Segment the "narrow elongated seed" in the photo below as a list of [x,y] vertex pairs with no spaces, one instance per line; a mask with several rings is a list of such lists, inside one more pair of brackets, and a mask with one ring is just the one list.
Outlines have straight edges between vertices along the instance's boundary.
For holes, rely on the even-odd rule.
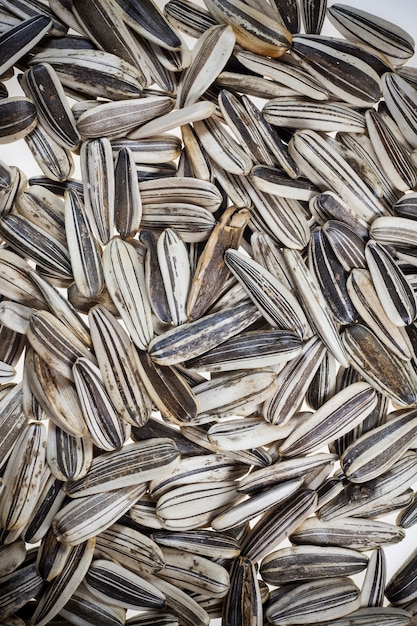
[[48,311],[39,311],[31,315],[27,333],[29,343],[44,361],[52,367],[59,373],[70,380],[73,380],[72,367],[78,357],[84,357],[91,362],[92,354],[85,344],[76,337],[67,326]]
[[255,626],[259,626],[262,622],[262,601],[259,582],[256,575],[256,569],[254,563],[249,559],[245,557],[240,557],[233,562],[230,572],[230,579],[231,583],[229,593],[225,602],[224,602],[222,615],[224,620],[231,626],[236,626],[244,620],[250,619],[250,623]]
[[188,458],[183,458],[169,475],[163,475],[153,478],[150,483],[149,490],[153,498],[157,498],[174,488],[187,485],[190,481],[195,482],[208,482],[211,480],[231,480],[241,477],[246,470],[246,466],[240,463],[236,463],[225,453],[220,453],[214,454],[196,455]]
[[341,365],[347,366],[348,362],[346,353],[341,341],[338,330],[334,322],[323,295],[313,276],[298,251],[286,249],[284,255],[289,270],[297,287],[298,293],[306,308],[307,313],[322,340]]
[[368,557],[360,552],[346,548],[313,546],[295,546],[288,548],[283,548],[271,553],[262,560],[260,571],[262,577],[268,584],[277,585],[286,584],[292,582],[300,582],[318,577],[323,578],[331,578],[341,576],[349,576],[365,569],[368,564]]
[[308,322],[302,309],[290,291],[262,266],[245,255],[229,248],[225,255],[226,263],[247,292],[250,297],[270,324],[277,328],[295,331],[303,338],[308,334]]
[[292,456],[314,451],[339,436],[349,431],[364,420],[367,415],[375,408],[377,401],[375,392],[370,384],[358,382],[348,386],[323,404],[313,415],[298,426],[294,430],[280,447],[280,453],[284,456]]
[[301,457],[296,457],[292,459],[285,459],[275,463],[267,467],[253,470],[239,481],[238,491],[245,493],[254,493],[261,487],[267,487],[274,484],[279,483],[299,477],[308,476],[310,472],[333,464],[336,459],[335,455],[331,455],[324,453]]
[[317,499],[317,495],[313,490],[301,489],[296,494],[291,496],[263,515],[250,531],[242,547],[242,553],[253,561],[257,561],[265,556],[278,545],[281,541],[289,536],[313,511],[316,505]]
[[285,595],[269,605],[266,614],[269,621],[273,624],[296,622],[302,620],[306,623],[315,623],[338,618],[350,613],[360,607],[360,590],[348,577],[339,577],[325,581],[315,581],[302,584],[284,594]]
[[43,469],[45,463],[47,431],[43,423],[34,422],[26,426],[17,440],[9,459],[4,476],[4,487],[0,496],[1,519],[2,527],[7,530],[15,530],[23,527],[29,519],[36,502],[40,488]]
[[181,40],[178,36],[175,30],[171,28],[169,23],[164,17],[160,9],[156,3],[151,0],[146,0],[139,5],[135,2],[131,0],[117,0],[117,3],[123,13],[123,18],[130,27],[135,31],[159,45],[169,50],[176,50],[181,47]]
[[77,130],[74,117],[69,106],[62,86],[55,71],[51,65],[39,63],[41,64],[35,65],[25,72],[23,79],[23,84],[27,89],[37,109],[37,113],[41,122],[56,141],[65,148],[73,150],[77,147],[81,140],[80,136]]
[[83,578],[86,573],[93,558],[95,543],[95,538],[91,538],[85,542],[71,548],[65,567],[62,573],[55,578],[48,587],[37,606],[33,618],[33,622],[39,626],[44,626],[49,623],[53,617],[59,613],[60,609],[64,606],[75,591],[79,584],[79,580]]
[[63,85],[92,97],[100,96],[105,94],[110,100],[136,98],[140,96],[145,85],[143,73],[130,63],[111,53],[98,50],[71,50],[70,55],[66,49],[61,50],[57,49],[38,53],[31,59],[30,64],[43,63],[50,63],[55,70]]
[[379,299],[376,291],[369,271],[365,269],[353,268],[347,280],[346,286],[352,302],[361,318],[367,325],[389,349],[393,351],[399,358],[407,360],[412,356],[412,348],[406,334],[389,319]]
[[165,601],[165,596],[156,587],[140,576],[130,571],[121,565],[105,559],[98,559],[93,561],[86,575],[86,584],[89,589],[94,592],[97,597],[103,601],[108,601],[110,598],[114,604],[122,607],[139,610],[145,608],[163,608]]
[[[345,450],[341,459],[341,464],[346,476],[353,482],[364,482],[378,477],[390,468],[412,445],[417,432],[417,414],[412,410],[402,410],[398,415],[394,415],[388,422],[364,434]],[[380,453],[383,448],[383,454]]]
[[292,360],[281,370],[277,376],[272,390],[270,395],[266,400],[262,409],[262,413],[267,422],[277,425],[281,425],[286,423],[296,411],[302,400],[326,352],[326,348],[322,341],[315,335],[305,343],[299,356]]
[[339,546],[361,551],[374,549],[387,544],[396,544],[406,536],[403,530],[392,524],[372,519],[366,519],[359,517],[347,517],[326,521],[320,520],[316,517],[311,517],[302,522],[290,535],[290,541],[297,545]]
[[72,369],[75,386],[88,431],[96,446],[105,450],[115,450],[121,447],[129,436],[130,426],[121,419],[104,387],[98,367],[84,357],[76,358]]
[[151,539],[146,535],[133,528],[117,523],[102,532],[96,537],[96,546],[99,553],[103,553],[106,557],[115,560],[131,571],[135,572],[138,568],[153,572],[162,568],[164,564],[164,556],[160,547]]
[[405,276],[397,264],[388,250],[377,242],[370,240],[365,247],[365,255],[371,275],[374,286],[380,300],[388,316],[395,325],[399,326],[408,325],[414,320],[417,315],[417,304],[414,292]]
[[164,547],[163,553],[165,562],[163,567],[159,571],[157,575],[180,588],[212,597],[222,598],[228,593],[230,586],[229,574],[225,568],[209,559],[174,548],[170,548]]
[[212,313],[168,331],[151,341],[148,348],[149,354],[155,363],[162,365],[173,365],[199,356],[238,333],[260,317],[252,303],[243,303],[234,309],[227,309],[221,312]]
[[238,211],[233,206],[224,211],[210,235],[203,251],[200,256],[193,276],[187,301],[187,315],[192,320],[201,317],[206,311],[215,299],[212,290],[208,288],[214,278],[218,287],[223,286],[229,274],[224,258],[224,254],[229,248],[238,249],[243,236],[244,229],[248,222],[250,217],[249,211],[245,208]]
[[411,36],[404,30],[390,21],[385,20],[365,11],[350,6],[339,4],[335,4],[329,7],[328,13],[329,19],[341,33],[351,40],[368,45],[381,52],[389,58],[395,64],[401,64],[413,55],[414,51],[414,42]]
[[192,104],[198,100],[223,69],[231,54],[236,40],[235,35],[231,26],[218,25],[214,26],[207,30],[202,34],[193,50],[193,55],[192,62],[182,75],[178,88],[177,97],[177,106],[182,107]]
[[23,21],[0,36],[0,74],[1,76],[42,39],[49,29],[52,23],[48,16],[36,15]]
[[347,102],[361,107],[371,105],[379,100],[381,93],[381,81],[376,71],[365,61],[361,59],[360,50],[355,50],[355,45],[345,46],[348,50],[343,50],[343,40],[341,47],[337,45],[338,41],[321,36],[309,36],[298,35],[293,38],[292,51],[296,58],[300,60],[301,64],[334,95]]
[[103,256],[103,268],[107,287],[116,306],[131,335],[132,339],[139,349],[146,349],[149,342],[152,338],[153,328],[150,306],[146,291],[144,271],[137,254],[133,246],[117,238],[111,241],[104,251]]
[[384,602],[384,597],[386,581],[386,558],[383,548],[379,548],[373,551],[369,559],[361,592],[361,607],[382,607]]
[[222,23],[226,23],[231,25],[236,35],[236,40],[239,45],[244,48],[267,56],[276,57],[282,56],[291,45],[291,35],[279,19],[274,19],[269,16],[267,25],[265,21],[263,12],[239,0],[233,0],[233,2],[222,0],[205,0],[206,6],[215,19]]
[[363,324],[357,324],[344,331],[343,338],[351,365],[372,385],[379,391],[404,406],[416,403],[417,385],[416,376],[409,363],[401,360],[393,353],[388,351],[375,334]]
[[72,497],[80,497],[148,482],[157,476],[168,474],[174,470],[179,461],[179,454],[174,442],[168,439],[157,438],[124,446],[121,450],[100,455],[93,460],[87,473],[81,478],[68,482],[65,488],[66,492]]
[[300,354],[302,347],[299,337],[296,333],[276,330],[277,331],[248,331],[226,341],[219,346],[210,350],[202,355],[191,360],[186,363],[187,367],[194,369],[209,371],[228,371],[236,369],[249,369],[255,367],[265,367],[286,362],[295,358]]
[[46,457],[49,467],[56,478],[64,482],[71,479],[76,480],[81,478],[86,474],[90,467],[93,459],[93,445],[91,439],[84,437],[76,437],[69,434],[51,421],[48,428],[48,435]]
[[104,384],[116,409],[127,422],[133,425],[142,426],[148,421],[151,411],[151,401],[140,378],[131,350],[131,340],[117,319],[103,306],[98,305],[90,309],[89,316],[91,335],[101,374]]
[[234,481],[217,481],[219,482],[190,483],[182,487],[175,488],[158,498],[156,511],[158,516],[164,523],[165,528],[173,530],[188,530],[201,527],[209,524],[219,511],[238,497]]
[[65,193],[65,228],[71,263],[74,273],[74,280],[78,290],[84,297],[93,298],[99,295],[104,287],[104,278],[100,251],[97,241],[93,235],[81,197],[75,190],[68,189]]
[[77,545],[98,534],[113,524],[142,496],[146,489],[142,484],[117,490],[73,500],[60,509],[53,521],[53,528],[58,540],[71,545]]
[[236,539],[225,533],[217,532],[201,529],[201,530],[177,532],[173,532],[161,530],[152,533],[153,540],[160,546],[164,546],[176,548],[193,554],[200,554],[212,558],[234,558],[238,556],[240,551],[239,545]]

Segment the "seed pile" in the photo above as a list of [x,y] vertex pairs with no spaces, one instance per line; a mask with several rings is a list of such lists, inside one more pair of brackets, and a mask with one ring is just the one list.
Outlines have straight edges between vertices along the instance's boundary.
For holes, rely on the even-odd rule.
[[[348,5],[304,0],[204,0],[205,8],[188,0],[169,0],[162,9],[151,0],[0,0],[0,142],[5,145],[24,138],[42,173],[28,180],[19,164],[0,162],[0,569],[0,625],[203,626],[219,616],[225,626],[293,625],[297,624],[407,626],[417,613],[417,550],[387,582],[384,547],[400,542],[417,517],[417,306],[417,69],[406,64],[414,54],[414,41],[400,27]],[[338,29],[339,38],[320,35],[325,18]],[[9,96],[8,81],[17,75],[23,95]],[[23,380],[15,381],[17,362],[23,362]],[[396,525],[383,518],[394,511]],[[81,180],[73,177],[79,159]],[[362,572],[361,587],[352,579]]]

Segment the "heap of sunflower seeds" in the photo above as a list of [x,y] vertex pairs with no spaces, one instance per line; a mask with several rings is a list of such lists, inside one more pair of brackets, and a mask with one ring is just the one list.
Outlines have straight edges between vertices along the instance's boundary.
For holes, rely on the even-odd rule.
[[[320,624],[330,626],[407,626],[417,615],[417,549],[388,580],[384,548],[399,543],[417,519],[417,301],[417,68],[406,65],[414,53],[414,40],[399,26],[351,6],[308,0],[169,0],[165,4],[147,0],[0,0],[0,144],[24,140],[41,172],[28,180],[20,164],[0,162],[0,625],[205,626],[218,617],[225,626]],[[325,18],[339,31],[338,38],[320,35]],[[18,80],[21,96],[9,96],[10,79]]]

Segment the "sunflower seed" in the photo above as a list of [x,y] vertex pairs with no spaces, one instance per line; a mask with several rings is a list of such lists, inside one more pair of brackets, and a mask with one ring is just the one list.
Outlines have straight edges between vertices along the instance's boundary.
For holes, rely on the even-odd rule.
[[[187,323],[168,331],[151,341],[148,348],[149,354],[153,361],[160,365],[171,365],[192,359],[222,343],[248,326],[259,318],[257,311],[252,304],[244,303],[234,309],[226,309],[222,312],[209,314],[193,322]],[[195,342],[198,336],[199,343]]]
[[43,423],[33,422],[24,428],[15,443],[9,458],[4,475],[4,486],[0,495],[1,520],[2,528],[9,530],[15,530],[23,527],[29,519],[32,511],[36,503],[40,488],[42,473],[45,461],[47,431]]
[[32,153],[34,158],[44,175],[49,178],[58,182],[63,182],[70,178],[74,171],[75,165],[71,152],[59,144],[38,124],[30,133],[25,136],[25,141]]
[[14,571],[2,578],[2,591],[0,605],[0,619],[7,620],[6,623],[9,623],[9,617],[26,605],[29,600],[40,593],[44,584],[42,577],[37,573],[35,559],[36,561],[36,552],[30,551],[21,566]]
[[11,28],[1,35],[0,40],[0,75],[2,75],[15,65],[17,61],[36,45],[49,30],[53,22],[46,16],[36,15],[21,22],[13,28]]
[[72,1],[72,10],[76,18],[81,24],[83,30],[87,31],[90,38],[100,49],[113,54],[119,58],[122,59],[135,68],[138,75],[142,74],[142,79],[145,83],[145,77],[142,71],[142,60],[138,48],[135,44],[135,40],[123,19],[117,3],[112,0],[106,0],[102,3],[94,2],[89,3],[88,6],[77,0]]
[[381,82],[377,73],[364,59],[363,61],[360,47],[354,44],[345,45],[344,41],[321,36],[306,36],[298,35],[293,38],[292,53],[311,74],[331,93],[345,102],[361,107],[366,107],[373,104],[379,100],[381,95]]
[[117,320],[103,306],[97,306],[90,309],[89,319],[92,338],[103,381],[115,407],[122,417],[131,424],[141,426],[148,421],[151,411],[151,403],[140,379],[131,351],[129,338]]
[[368,564],[368,556],[351,549],[335,547],[320,547],[306,545],[280,549],[271,553],[262,560],[260,571],[261,576],[268,584],[277,585],[286,584],[292,582],[300,582],[317,578],[330,578],[344,576],[350,576],[364,570]]
[[417,552],[415,549],[410,555],[394,573],[388,582],[385,590],[385,594],[389,601],[398,605],[402,605],[416,598],[417,594],[416,583],[416,570],[415,565],[417,556]]
[[48,428],[48,434],[46,458],[51,471],[56,478],[64,482],[70,480],[77,480],[82,478],[88,471],[91,465],[93,458],[93,445],[91,440],[86,437],[75,437],[60,428],[50,421]]
[[[414,438],[414,428],[417,427],[416,413],[412,409],[400,411],[398,415],[390,415],[390,419],[384,424],[364,434],[345,450],[341,458],[341,464],[347,478],[352,482],[364,482],[376,478],[386,471],[412,446]],[[384,453],[378,452],[381,448],[381,442]]]
[[277,425],[285,424],[297,410],[303,400],[309,386],[321,362],[325,355],[326,349],[323,343],[317,336],[313,336],[305,343],[299,356],[293,359],[278,373],[269,397],[265,402],[262,409],[262,413],[267,422]]
[[393,117],[405,138],[413,148],[417,148],[417,121],[415,113],[415,104],[417,97],[417,90],[405,80],[394,73],[387,72],[382,78],[382,92],[388,110]]
[[105,450],[114,450],[120,448],[128,438],[130,433],[130,425],[123,421],[117,412],[103,384],[98,367],[85,357],[78,357],[75,361],[72,368],[74,382],[84,418],[89,434],[96,446]]
[[103,256],[103,266],[106,283],[113,300],[135,343],[141,349],[145,349],[152,338],[153,329],[150,306],[146,292],[144,273],[135,250],[131,245],[116,238],[111,241],[104,251]]
[[367,567],[361,591],[361,607],[383,607],[386,576],[386,563],[385,554],[382,548],[378,548],[371,553]]
[[245,500],[235,503],[217,516],[211,521],[211,525],[215,530],[226,531],[249,521],[262,514],[297,492],[302,483],[302,479],[297,479],[290,481],[285,481],[282,483],[266,489],[260,494],[253,495]]
[[260,626],[262,622],[262,600],[260,588],[260,582],[257,578],[255,564],[245,557],[240,557],[233,562],[230,572],[230,591],[224,604],[222,614],[225,621],[232,626],[236,626],[246,620],[250,619],[250,623],[254,626]]
[[243,48],[267,56],[280,57],[287,51],[291,44],[291,35],[277,15],[275,20],[270,14],[266,25],[264,12],[255,8],[244,2],[236,0],[228,4],[220,0],[205,0],[205,4],[209,11],[217,21],[231,25],[236,35],[236,42]]
[[210,619],[207,613],[191,596],[174,585],[152,574],[147,574],[147,580],[152,584],[159,589],[161,593],[165,595],[167,607],[173,610],[175,614],[179,617],[179,621],[185,626],[209,626]]
[[169,0],[164,7],[164,13],[169,23],[185,34],[191,37],[198,38],[207,30],[218,23],[206,10],[190,0]]
[[301,130],[296,132],[289,144],[290,153],[303,174],[321,189],[329,189],[339,196],[349,206],[356,217],[361,219],[368,223],[385,213],[383,206],[378,201],[355,171],[349,165],[323,138],[314,131],[308,130]]
[[235,462],[225,454],[218,453],[214,454],[196,455],[189,458],[182,459],[171,475],[154,478],[149,485],[149,490],[153,498],[156,499],[170,490],[181,486],[185,486],[191,481],[194,483],[208,482],[218,480],[233,480],[242,476],[247,470],[246,466]]
[[342,35],[353,41],[359,42],[378,50],[385,55],[396,65],[401,65],[414,54],[414,41],[408,33],[398,26],[387,20],[385,20],[363,10],[349,6],[340,4],[335,4],[328,9],[328,16],[330,20]]
[[390,254],[387,248],[372,240],[369,240],[365,248],[365,255],[374,285],[379,298],[390,320],[398,326],[408,325],[413,322],[417,314],[417,304],[414,292],[402,271]]
[[80,294],[85,297],[89,298],[93,298],[101,292],[104,286],[104,278],[99,247],[97,242],[92,233],[82,201],[78,193],[74,190],[68,189],[65,193],[65,229],[75,284]]
[[[351,483],[337,496],[320,510],[320,518],[325,521],[340,517],[351,515],[360,515],[363,511],[365,514],[370,504],[375,505],[388,496],[391,499],[402,493],[412,484],[415,479],[416,471],[416,453],[409,451],[393,464],[390,469],[376,478],[359,484]],[[364,490],[363,490],[364,485],[366,489],[366,498],[363,497]]]
[[33,348],[46,363],[60,374],[70,380],[73,380],[72,366],[78,357],[82,356],[91,361],[92,357],[91,353],[82,341],[78,339],[74,333],[62,322],[48,311],[40,311],[32,314],[30,318],[27,335],[29,342]]
[[209,530],[200,529],[200,530],[177,532],[173,532],[161,530],[152,533],[153,540],[164,549],[169,547],[212,558],[226,559],[232,559],[239,555],[240,549],[238,541],[226,533],[216,532]]
[[135,485],[143,483],[173,471],[179,462],[179,456],[175,443],[171,440],[158,438],[126,445],[120,450],[103,454],[93,460],[90,467],[84,476],[68,481],[65,487],[66,492],[73,498],[86,496]]
[[228,248],[238,248],[242,238],[244,229],[249,219],[249,212],[245,209],[237,211],[233,206],[224,211],[213,230],[199,259],[192,281],[187,301],[187,316],[193,320],[199,318],[209,307],[213,300],[213,293],[205,286],[211,283],[212,276],[216,277],[217,286],[223,286],[229,273],[228,269],[224,261],[224,254]]
[[77,545],[95,536],[109,527],[114,523],[142,496],[146,489],[143,485],[136,485],[132,487],[126,487],[115,491],[111,491],[73,500],[63,506],[55,516],[52,525],[58,540],[69,545]]
[[412,348],[407,336],[401,331],[401,327],[396,326],[387,316],[385,310],[382,306],[376,292],[369,272],[365,269],[353,268],[347,281],[347,287],[351,300],[362,319],[384,344],[400,358],[406,360],[412,357]]
[[[126,618],[126,609],[106,605],[95,597],[91,593],[86,587],[84,583],[81,583],[65,606],[61,610],[59,614],[63,619],[68,620],[61,626],[68,626],[70,619],[81,619],[93,622],[107,624],[110,626],[124,626]],[[52,626],[54,621],[50,621]]]
[[0,99],[0,114],[1,118],[0,133],[0,144],[7,144],[18,140],[28,135],[36,126],[38,122],[35,105],[29,99],[22,96],[11,97]]
[[93,557],[95,542],[94,538],[74,547],[70,547],[68,556],[63,571],[50,582],[40,600],[33,615],[34,624],[41,626],[48,624],[53,616],[59,613],[60,609],[65,605],[76,589],[79,584],[79,580],[83,578],[88,569]]
[[139,140],[122,139],[112,140],[112,148],[114,157],[123,148],[130,148],[133,154],[134,159],[136,163],[145,164],[160,164],[178,158],[181,153],[182,145],[180,139],[174,135],[160,134],[152,137]]
[[177,549],[164,547],[163,553],[165,562],[163,568],[159,570],[157,575],[180,588],[211,597],[217,597],[222,598],[228,593],[230,585],[229,579],[229,575],[225,568],[206,558]]
[[382,521],[357,517],[342,517],[338,519],[323,521],[315,517],[311,517],[302,522],[289,536],[290,541],[297,545],[310,545],[343,547],[361,551],[371,550],[386,545],[398,543],[405,537],[404,531],[396,526]]
[[200,36],[196,45],[193,50],[192,62],[183,74],[180,80],[177,93],[177,107],[186,107],[197,101],[208,88],[225,66],[232,52],[236,40],[234,32],[231,26],[217,25],[208,29]]
[[86,434],[87,429],[73,382],[57,371],[52,361],[51,366],[32,349],[27,351],[25,359],[25,373],[30,390],[42,408],[48,416],[57,426],[71,435],[80,437]]
[[135,349],[132,345],[132,354],[141,379],[147,392],[155,405],[161,413],[163,417],[178,425],[194,420],[198,411],[198,404],[196,396],[184,377],[174,367],[164,366],[157,366],[146,352]]
[[172,489],[158,498],[156,510],[157,515],[163,522],[165,528],[172,530],[190,530],[208,525],[218,512],[236,499],[237,495],[234,481],[227,480],[214,482],[191,483]]
[[44,126],[46,131],[50,134],[57,143],[70,150],[74,150],[81,141],[80,136],[76,128],[75,120],[69,106],[62,86],[55,71],[50,64],[40,63],[32,67],[23,74],[22,85],[25,91],[35,104],[40,123]]
[[133,572],[137,572],[137,570],[156,571],[160,570],[164,565],[164,556],[160,547],[149,537],[133,528],[130,528],[120,523],[116,523],[109,528],[101,532],[96,538],[96,552],[103,555],[107,558],[114,560]]
[[296,427],[280,447],[280,454],[284,456],[300,455],[316,450],[338,436],[350,431],[354,426],[358,424],[375,408],[377,400],[375,392],[369,384],[359,382],[350,385],[332,397],[317,410],[312,417],[306,420]]
[[25,541],[34,544],[41,540],[48,532],[51,526],[52,519],[61,507],[66,497],[62,488],[63,482],[56,479],[47,468],[45,474],[47,475],[47,479],[39,495],[38,501],[32,512],[30,519],[24,530],[24,535]]
[[260,517],[249,533],[247,538],[242,545],[242,553],[253,561],[257,561],[267,555],[276,546],[283,540],[289,536],[314,510],[317,502],[317,494],[312,490],[305,490],[301,489],[293,495]]
[[222,125],[212,117],[201,121],[194,122],[194,128],[200,141],[210,158],[218,164],[222,168],[231,173],[245,176],[250,172],[253,162],[252,160],[223,125]]
[[140,576],[131,572],[121,565],[105,559],[98,559],[93,561],[87,572],[85,581],[88,589],[99,599],[107,603],[110,601],[117,606],[133,609],[154,608],[163,608],[165,603],[165,596],[152,584]]
[[140,6],[130,0],[117,0],[117,4],[122,12],[123,18],[130,27],[144,37],[169,50],[176,50],[181,47],[181,40],[175,30],[171,28],[170,24],[164,17],[160,9],[156,3],[151,0],[147,0]]
[[29,64],[49,63],[55,70],[60,80],[64,86],[84,94],[90,97],[106,97],[111,100],[119,99],[138,98],[144,89],[145,81],[142,71],[114,54],[100,50],[75,50],[61,49],[51,50],[37,53],[31,60]]
[[349,356],[350,364],[376,389],[402,406],[412,405],[416,403],[417,383],[414,371],[408,362],[399,359],[396,355],[389,351],[385,347],[375,334],[363,324],[356,324],[343,332],[343,341]]

